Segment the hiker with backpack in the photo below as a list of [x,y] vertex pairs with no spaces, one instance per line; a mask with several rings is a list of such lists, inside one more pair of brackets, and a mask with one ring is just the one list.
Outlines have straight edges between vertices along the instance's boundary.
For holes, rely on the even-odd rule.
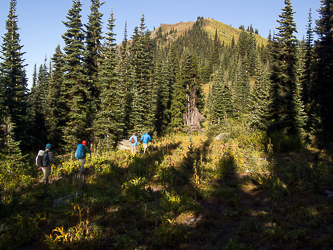
[[146,131],[146,133],[142,135],[141,140],[141,142],[143,143],[144,153],[143,151],[144,155],[148,146],[148,142],[151,141],[152,143],[152,140],[149,134],[148,135],[148,131]]
[[133,135],[129,138],[130,143],[131,141],[131,147],[130,145],[131,151],[132,154],[136,154],[137,150],[138,141],[137,140],[136,134],[134,131]]
[[51,144],[47,144],[46,147],[45,151],[41,150],[39,151],[37,156],[36,159],[36,164],[41,168],[42,168],[43,173],[43,177],[42,180],[39,181],[39,183],[43,183],[47,184],[49,183],[48,178],[51,172],[51,163],[55,164],[55,161],[53,161],[52,154],[51,150],[50,152],[51,146]]
[[82,144],[78,144],[77,147],[77,149],[75,153],[75,157],[77,158],[81,165],[80,169],[79,174],[82,174],[84,170],[84,166],[86,159],[86,154],[91,152],[87,146],[86,145],[86,141],[82,141]]

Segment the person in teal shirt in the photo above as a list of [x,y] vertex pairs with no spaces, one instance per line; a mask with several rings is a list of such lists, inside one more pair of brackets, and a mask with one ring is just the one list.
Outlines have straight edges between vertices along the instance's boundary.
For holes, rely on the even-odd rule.
[[144,153],[144,155],[148,146],[148,142],[151,141],[152,143],[152,140],[149,134],[148,135],[148,131],[146,131],[146,133],[142,135],[141,140],[142,144],[143,142]]
[[84,146],[84,158],[80,159],[78,159],[81,165],[80,169],[79,174],[82,175],[84,170],[84,165],[86,161],[86,155],[87,153],[91,153],[90,149],[86,146],[86,141],[82,141],[82,145]]

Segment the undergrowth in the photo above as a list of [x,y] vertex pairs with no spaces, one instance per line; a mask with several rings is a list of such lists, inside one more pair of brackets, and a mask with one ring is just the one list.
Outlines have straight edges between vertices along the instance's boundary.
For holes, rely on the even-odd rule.
[[[67,157],[55,157],[57,164],[52,166],[52,174],[49,185],[36,184],[42,175],[36,166],[27,164],[17,169],[2,162],[0,175],[1,185],[1,202],[0,249],[16,249],[30,247],[38,249],[254,249],[330,249],[333,243],[332,224],[333,220],[332,199],[325,194],[332,191],[332,165],[330,152],[320,151],[306,146],[303,141],[290,138],[281,138],[276,134],[269,136],[262,132],[250,129],[244,121],[235,121],[229,120],[213,128],[204,134],[194,134],[176,133],[157,139],[150,145],[146,154],[139,153],[133,157],[128,150],[121,151],[97,146],[87,158],[84,175],[78,175],[79,163],[74,159],[73,152]],[[219,134],[223,134],[218,141],[213,138]]]

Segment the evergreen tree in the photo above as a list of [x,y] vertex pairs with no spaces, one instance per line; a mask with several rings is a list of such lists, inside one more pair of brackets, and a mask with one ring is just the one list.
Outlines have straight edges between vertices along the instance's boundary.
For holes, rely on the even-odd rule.
[[84,67],[89,83],[89,87],[92,97],[96,103],[98,108],[99,104],[99,96],[102,89],[98,80],[98,76],[99,68],[101,57],[101,40],[103,39],[102,32],[102,20],[103,14],[99,13],[99,8],[105,3],[102,3],[98,0],[91,0],[90,13],[88,17],[88,24],[84,26],[86,27],[86,36],[85,59],[84,58],[85,63]]
[[36,63],[34,66],[33,77],[33,79],[32,88],[36,87],[37,83],[37,76]]
[[132,111],[133,91],[133,79],[131,78],[133,75],[133,67],[131,67],[129,55],[128,43],[127,38],[127,23],[125,23],[124,38],[120,48],[120,61],[118,66],[119,68],[119,79],[120,85],[122,88],[123,93],[125,93],[124,108],[125,113],[124,120],[124,135],[128,135],[128,131],[132,130],[130,119],[131,111]]
[[195,128],[197,121],[196,119],[199,113],[203,108],[203,97],[202,92],[201,85],[198,79],[198,64],[196,55],[191,53],[187,50],[185,51],[184,70],[184,74],[185,96],[186,96],[185,111],[183,115],[184,126],[188,126],[195,129],[199,128]]
[[233,116],[232,98],[232,95],[230,87],[228,81],[228,73],[226,72],[224,72],[223,79],[223,85],[222,94],[224,110],[225,111],[224,113],[226,118],[232,118]]
[[160,52],[159,60],[156,67],[155,74],[155,85],[154,83],[155,91],[155,97],[156,103],[155,110],[155,126],[157,134],[162,134],[166,129],[170,121],[169,112],[171,96],[170,87],[168,77],[168,71],[167,66],[165,60],[162,60],[162,55]]
[[245,58],[249,50],[249,36],[248,32],[244,31],[240,31],[242,32],[240,33],[237,45],[238,47],[238,54],[241,58]]
[[112,11],[108,23],[108,31],[106,34],[106,42],[103,47],[103,57],[99,74],[99,78],[102,86],[101,101],[101,109],[97,116],[97,120],[95,124],[95,132],[98,137],[106,140],[106,145],[108,146],[112,143],[120,140],[123,134],[124,128],[125,109],[124,105],[125,101],[125,94],[119,80],[118,72],[116,70],[118,62],[118,58],[116,50],[116,45],[113,30],[115,25],[114,24],[113,12]]
[[48,74],[46,64],[46,58],[43,65],[40,65],[38,73],[36,77],[36,83],[32,87],[31,92],[29,96],[29,107],[28,112],[30,121],[29,136],[34,139],[33,143],[31,144],[33,149],[36,150],[40,147],[40,144],[45,145],[46,141],[46,137],[45,116],[47,107],[46,106],[46,101],[47,97],[46,96],[48,92]]
[[153,81],[152,82],[153,66],[153,50],[152,43],[150,37],[150,32],[146,30],[144,15],[142,15],[141,21],[140,30],[136,26],[132,37],[131,52],[131,64],[135,72],[135,79],[134,83],[136,86],[132,88],[139,92],[132,94],[138,98],[136,102],[140,103],[140,107],[136,107],[135,109],[138,113],[132,117],[133,123],[139,129],[153,129],[154,123],[154,116],[151,112],[150,108],[153,108],[155,100],[152,100],[150,97],[154,88],[152,87]]
[[210,118],[212,124],[215,124],[220,122],[223,118],[225,114],[225,111],[223,103],[223,84],[224,86],[223,79],[223,73],[220,69],[216,78],[212,83],[211,92],[211,96],[210,96],[212,104]]
[[219,41],[217,33],[217,28],[215,31],[214,43],[212,52],[209,65],[209,75],[213,73],[214,71],[214,67],[218,67],[219,59],[219,45],[220,41]]
[[[312,17],[311,8],[310,8],[308,21],[306,37],[305,45],[306,45],[305,49],[304,68],[302,83],[303,92],[302,99],[305,105],[308,105],[310,101],[309,98],[310,93],[309,92],[311,88],[312,79],[313,63],[313,43],[314,37],[312,25]],[[309,109],[308,107],[307,110]]]
[[132,128],[133,132],[141,132],[144,128],[144,110],[146,110],[146,103],[144,99],[146,92],[146,86],[144,83],[142,76],[142,67],[143,63],[142,56],[142,45],[140,42],[140,36],[138,27],[134,27],[134,32],[132,36],[132,41],[130,51],[130,59],[131,67],[133,70],[132,74],[130,77],[130,81],[132,82],[131,87],[132,98],[130,114],[129,115],[130,124],[130,128]]
[[0,151],[0,166],[3,165],[3,166],[9,173],[10,174],[16,175],[23,171],[23,166],[24,162],[23,160],[27,157],[22,154],[22,153],[20,149],[20,142],[15,140],[16,139],[12,137],[15,133],[12,131],[15,130],[15,123],[12,122],[10,116],[4,118],[4,122],[2,126],[3,135],[4,136],[0,138],[0,146],[1,144]]
[[311,96],[319,106],[316,110],[322,121],[321,128],[323,132],[320,139],[323,142],[331,141],[333,137],[332,129],[333,127],[333,108],[331,103],[333,96],[333,57],[332,53],[333,45],[333,22],[332,18],[333,12],[333,2],[329,0],[321,0],[321,6],[318,11],[320,16],[318,20],[316,20],[316,26],[315,31],[318,36],[318,40],[315,43],[315,61],[314,86],[311,92]]
[[278,33],[274,39],[272,58],[272,74],[271,76],[272,86],[271,121],[269,129],[271,131],[277,130],[286,132],[292,134],[299,134],[305,123],[305,115],[301,98],[300,73],[298,53],[298,41],[294,34],[296,32],[296,24],[294,23],[293,14],[294,14],[290,0],[284,0],[285,6],[282,10],[282,13],[278,22],[280,25],[278,28]]
[[48,91],[46,101],[46,106],[47,108],[45,117],[46,123],[46,127],[48,132],[47,136],[48,140],[54,147],[53,148],[57,149],[59,145],[63,144],[62,136],[63,138],[63,131],[66,125],[66,115],[67,111],[66,104],[66,94],[65,96],[66,90],[63,82],[64,56],[59,45],[56,48],[55,53],[51,59],[53,63],[51,74],[49,82]]
[[140,52],[141,59],[140,57],[141,71],[142,82],[141,89],[141,93],[143,109],[143,119],[145,128],[150,130],[150,131],[154,130],[155,116],[151,111],[155,109],[157,100],[156,92],[153,92],[157,89],[154,85],[153,76],[154,63],[153,58],[153,44],[150,37],[150,31],[146,30],[145,21],[144,15],[142,15],[140,29],[140,39],[139,44],[140,48]]
[[[178,61],[176,49],[176,44],[174,43],[172,43],[169,54],[168,60],[168,64],[170,79],[170,85],[171,87],[175,84],[177,71],[179,67],[178,66],[179,62]],[[172,92],[172,89],[169,90]]]
[[2,108],[0,118],[1,118],[0,123],[5,125],[5,118],[10,116],[10,122],[12,122],[11,137],[17,142],[23,139],[26,135],[28,124],[22,121],[26,120],[28,99],[27,94],[27,81],[25,73],[23,55],[26,53],[22,52],[21,53],[23,46],[20,45],[20,37],[18,31],[16,10],[17,0],[11,0],[10,3],[8,18],[6,22],[6,32],[3,38],[3,42],[1,46],[1,54],[0,71],[1,81],[0,90],[1,88],[0,96]]
[[250,89],[248,71],[246,70],[247,66],[246,63],[242,63],[247,61],[246,57],[244,60],[240,57],[238,61],[235,76],[233,83],[232,97],[233,101],[233,114],[237,117],[239,117],[241,113],[246,113],[247,111],[247,102]]
[[184,127],[183,126],[183,115],[185,110],[186,96],[186,87],[184,77],[184,69],[183,62],[180,66],[179,70],[177,71],[176,80],[175,84],[173,88],[171,106],[170,111],[170,115],[172,118],[170,125],[171,129],[180,128]]
[[256,75],[254,85],[252,89],[250,98],[249,119],[250,126],[261,130],[265,130],[267,129],[269,109],[268,110],[270,98],[269,91],[269,69],[268,65],[264,65],[259,59],[258,65],[256,69]]
[[66,90],[65,96],[67,103],[67,108],[68,112],[66,116],[66,126],[64,127],[63,136],[67,148],[73,148],[76,144],[84,139],[89,140],[91,135],[90,129],[91,123],[91,117],[89,85],[86,80],[86,76],[84,73],[83,65],[84,45],[84,34],[82,28],[81,15],[80,15],[82,3],[78,0],[73,0],[72,8],[68,11],[67,20],[69,21],[63,22],[67,29],[67,30],[62,37],[65,43],[64,52],[65,52],[64,59],[64,86]]
[[253,76],[255,75],[255,70],[257,66],[256,63],[258,63],[258,55],[257,44],[255,36],[252,32],[249,35],[249,43],[247,56],[248,60],[248,75],[252,77]]

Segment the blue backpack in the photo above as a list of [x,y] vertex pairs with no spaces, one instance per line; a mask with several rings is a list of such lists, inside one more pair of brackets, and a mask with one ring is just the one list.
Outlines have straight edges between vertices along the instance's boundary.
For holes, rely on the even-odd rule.
[[77,149],[75,153],[75,157],[79,159],[83,159],[85,156],[85,146],[82,144],[78,144]]

